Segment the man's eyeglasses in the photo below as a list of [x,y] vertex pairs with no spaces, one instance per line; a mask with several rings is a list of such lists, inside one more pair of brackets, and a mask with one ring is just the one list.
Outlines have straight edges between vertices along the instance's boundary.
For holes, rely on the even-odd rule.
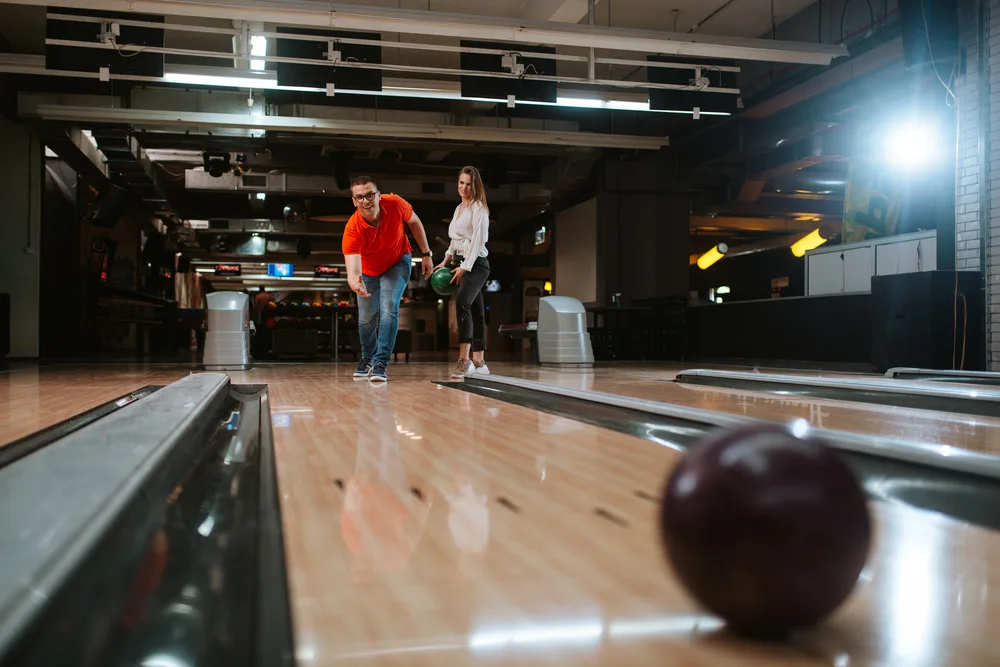
[[371,192],[359,195],[353,195],[352,198],[354,202],[359,203],[366,200],[369,202],[373,202],[375,197],[378,193],[376,190]]

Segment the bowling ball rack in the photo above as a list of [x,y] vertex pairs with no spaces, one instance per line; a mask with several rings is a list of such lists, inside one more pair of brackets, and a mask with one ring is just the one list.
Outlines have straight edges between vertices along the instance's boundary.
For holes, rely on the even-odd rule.
[[[1000,463],[992,457],[971,452],[940,455],[940,446],[815,428],[814,433],[838,448],[857,476],[869,498],[881,502],[900,504],[992,529],[1000,529],[1000,515],[994,508],[1000,506]],[[760,421],[736,415],[553,385],[494,375],[466,378],[461,382],[440,382],[445,386],[635,436],[677,450],[686,451],[716,429],[746,426]],[[660,489],[645,489],[642,493],[659,501]]]

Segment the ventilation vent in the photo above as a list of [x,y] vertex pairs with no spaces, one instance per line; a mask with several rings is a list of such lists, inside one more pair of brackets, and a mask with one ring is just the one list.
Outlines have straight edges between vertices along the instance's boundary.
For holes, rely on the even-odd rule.
[[268,174],[249,174],[243,174],[242,179],[242,187],[252,189],[266,189],[268,186]]

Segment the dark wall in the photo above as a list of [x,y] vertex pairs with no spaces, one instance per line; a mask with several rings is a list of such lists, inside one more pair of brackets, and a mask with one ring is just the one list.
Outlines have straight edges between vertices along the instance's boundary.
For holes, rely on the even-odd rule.
[[83,286],[85,282],[80,264],[80,239],[76,200],[76,174],[60,160],[48,159],[44,178],[41,231],[39,331],[40,357],[62,356],[72,353],[79,343],[83,313]]
[[607,157],[599,176],[598,195],[598,211],[597,302],[609,305],[612,293],[621,293],[623,303],[658,297],[686,296],[689,288],[688,262],[690,201],[688,195],[675,186],[675,156],[665,151],[656,154],[638,157]]
[[805,294],[805,260],[794,256],[788,247],[784,247],[731,258],[724,258],[703,271],[696,265],[690,265],[691,290],[697,290],[700,297],[705,298],[709,289],[727,285],[731,290],[730,294],[723,296],[724,302],[771,298],[771,279],[789,277],[789,286],[781,290],[782,297],[801,296]]
[[870,365],[872,361],[873,323],[871,294],[793,298],[699,306],[688,308],[688,358],[743,359],[765,362],[778,360],[802,362]]

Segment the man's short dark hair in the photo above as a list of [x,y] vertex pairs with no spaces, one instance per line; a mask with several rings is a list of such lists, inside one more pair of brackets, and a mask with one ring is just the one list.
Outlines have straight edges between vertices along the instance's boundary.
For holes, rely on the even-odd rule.
[[362,175],[357,177],[352,181],[351,185],[351,189],[356,186],[371,184],[374,186],[375,190],[378,190],[378,185],[372,177],[366,175]]

